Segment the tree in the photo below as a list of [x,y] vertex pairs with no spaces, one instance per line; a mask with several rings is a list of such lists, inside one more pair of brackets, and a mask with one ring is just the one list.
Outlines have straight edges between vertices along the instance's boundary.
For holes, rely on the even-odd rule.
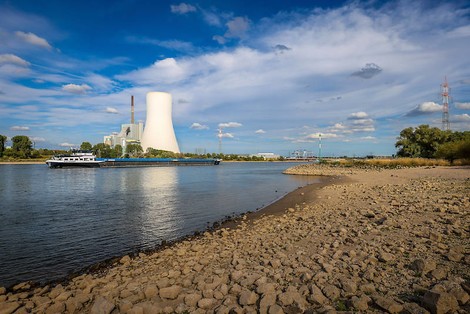
[[92,149],[93,153],[98,157],[105,158],[113,158],[113,151],[109,145],[103,143],[99,143],[95,145],[94,145]]
[[143,148],[138,144],[128,144],[126,147],[126,153],[132,156],[136,156],[143,152]]
[[1,135],[0,136],[0,157],[2,157],[5,150],[5,144],[7,140],[7,136]]
[[121,157],[123,154],[123,149],[121,145],[117,144],[118,145],[115,145],[114,149],[116,157]]
[[429,125],[421,125],[415,129],[411,127],[403,129],[400,133],[400,136],[397,140],[395,147],[398,148],[397,156],[404,157],[416,157],[431,158],[435,157],[436,152],[439,146],[448,141],[448,140],[452,132],[442,131],[437,127],[430,128]]
[[27,158],[30,157],[32,148],[32,143],[29,137],[20,135],[19,136],[15,136],[11,139],[13,144],[12,146],[12,150],[14,154],[15,157],[23,158]]
[[89,151],[92,150],[92,144],[88,142],[82,142],[82,144],[80,146],[80,150],[85,150]]

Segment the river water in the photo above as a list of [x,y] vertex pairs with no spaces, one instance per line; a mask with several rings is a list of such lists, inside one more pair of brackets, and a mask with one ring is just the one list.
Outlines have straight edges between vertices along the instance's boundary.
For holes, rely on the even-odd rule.
[[298,187],[317,182],[318,178],[282,175],[282,171],[294,165],[293,163],[264,162],[244,163],[222,163],[218,166],[163,167],[75,169],[48,169],[46,165],[0,165],[0,286],[9,286],[16,283],[30,280],[42,283],[61,278],[72,272],[113,257],[140,250],[156,248],[163,241],[174,240],[198,231],[203,231],[212,223],[229,216],[259,209],[273,202]]

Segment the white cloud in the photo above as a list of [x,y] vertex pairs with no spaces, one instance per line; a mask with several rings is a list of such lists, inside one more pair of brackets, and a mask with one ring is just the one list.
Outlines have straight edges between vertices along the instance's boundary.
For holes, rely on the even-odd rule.
[[106,113],[117,114],[119,113],[117,109],[112,107],[106,107],[105,113],[106,111]]
[[407,113],[406,116],[410,116],[410,117],[433,113],[442,111],[442,105],[440,105],[434,102],[424,102],[419,105],[412,110]]
[[10,130],[15,131],[29,131],[30,129],[29,127],[25,126],[12,126],[10,129]]
[[217,136],[220,138],[234,138],[234,135],[231,133],[219,133]]
[[203,125],[199,123],[195,122],[196,123],[191,123],[193,124],[189,127],[192,129],[199,130],[206,130],[210,128],[206,125]]
[[59,146],[62,147],[69,147],[71,148],[79,146],[77,144],[73,144],[65,142],[64,143],[60,143]]
[[362,69],[351,74],[351,75],[366,79],[369,79],[381,73],[382,72],[382,68],[379,66],[373,63],[367,63],[365,67],[361,68]]
[[45,138],[41,137],[30,137],[31,141],[36,142],[45,142],[46,140]]
[[357,113],[353,113],[349,115],[348,119],[354,120],[355,119],[363,119],[368,117],[368,114],[365,112],[355,112]]
[[220,128],[234,128],[241,127],[242,125],[241,123],[235,122],[228,122],[226,123],[221,123],[217,126]]
[[172,5],[170,6],[172,14],[173,13],[182,15],[190,12],[196,12],[196,7],[193,6],[189,4],[183,3],[178,4],[180,5]]
[[462,103],[457,102],[456,104],[455,102],[455,107],[459,109],[468,110],[470,110],[470,102]]
[[0,65],[3,64],[12,64],[26,67],[30,65],[30,63],[19,57],[15,55],[11,54],[1,54],[0,57]]
[[70,93],[77,94],[85,94],[87,91],[92,89],[89,85],[85,84],[78,85],[74,84],[67,84],[62,86],[62,90]]
[[451,120],[458,122],[470,122],[470,115],[468,114],[460,114],[462,115],[457,115],[453,116],[453,119]]
[[376,140],[376,137],[370,136],[364,136],[366,137],[361,137],[362,140]]
[[40,37],[35,34],[30,32],[26,33],[21,31],[17,31],[15,32],[16,36],[29,43],[33,45],[39,46],[50,50],[52,47],[45,39]]
[[262,129],[259,129],[254,132],[257,134],[264,134],[267,132]]
[[319,139],[321,137],[322,139],[327,138],[335,138],[339,137],[339,135],[334,133],[326,133],[316,132],[318,133],[314,133],[307,136],[306,138],[311,139]]
[[227,32],[225,33],[225,37],[232,38],[243,38],[248,30],[250,26],[250,21],[248,18],[244,17],[235,17],[226,24],[228,28]]

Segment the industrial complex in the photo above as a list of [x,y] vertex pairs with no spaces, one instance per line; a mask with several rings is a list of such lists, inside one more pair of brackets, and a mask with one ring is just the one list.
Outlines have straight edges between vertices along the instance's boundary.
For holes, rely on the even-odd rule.
[[171,94],[163,92],[149,92],[146,97],[147,107],[145,129],[142,122],[135,123],[134,114],[134,96],[131,96],[131,119],[130,124],[122,124],[120,132],[105,136],[103,142],[113,148],[117,145],[121,145],[124,152],[127,145],[132,144],[140,144],[145,152],[149,148],[180,153],[173,126],[172,119],[172,98]]

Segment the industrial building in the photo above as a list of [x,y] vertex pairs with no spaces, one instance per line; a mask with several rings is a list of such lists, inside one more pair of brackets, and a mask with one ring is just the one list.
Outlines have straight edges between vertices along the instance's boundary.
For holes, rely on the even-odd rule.
[[144,152],[149,148],[151,148],[179,153],[180,152],[174,131],[172,120],[172,98],[171,94],[163,92],[147,92],[146,102],[147,110],[145,128],[142,122],[135,123],[134,118],[134,97],[131,95],[131,124],[121,124],[121,131],[104,137],[104,143],[114,148],[118,144],[122,146],[124,151],[127,144],[140,144]]

